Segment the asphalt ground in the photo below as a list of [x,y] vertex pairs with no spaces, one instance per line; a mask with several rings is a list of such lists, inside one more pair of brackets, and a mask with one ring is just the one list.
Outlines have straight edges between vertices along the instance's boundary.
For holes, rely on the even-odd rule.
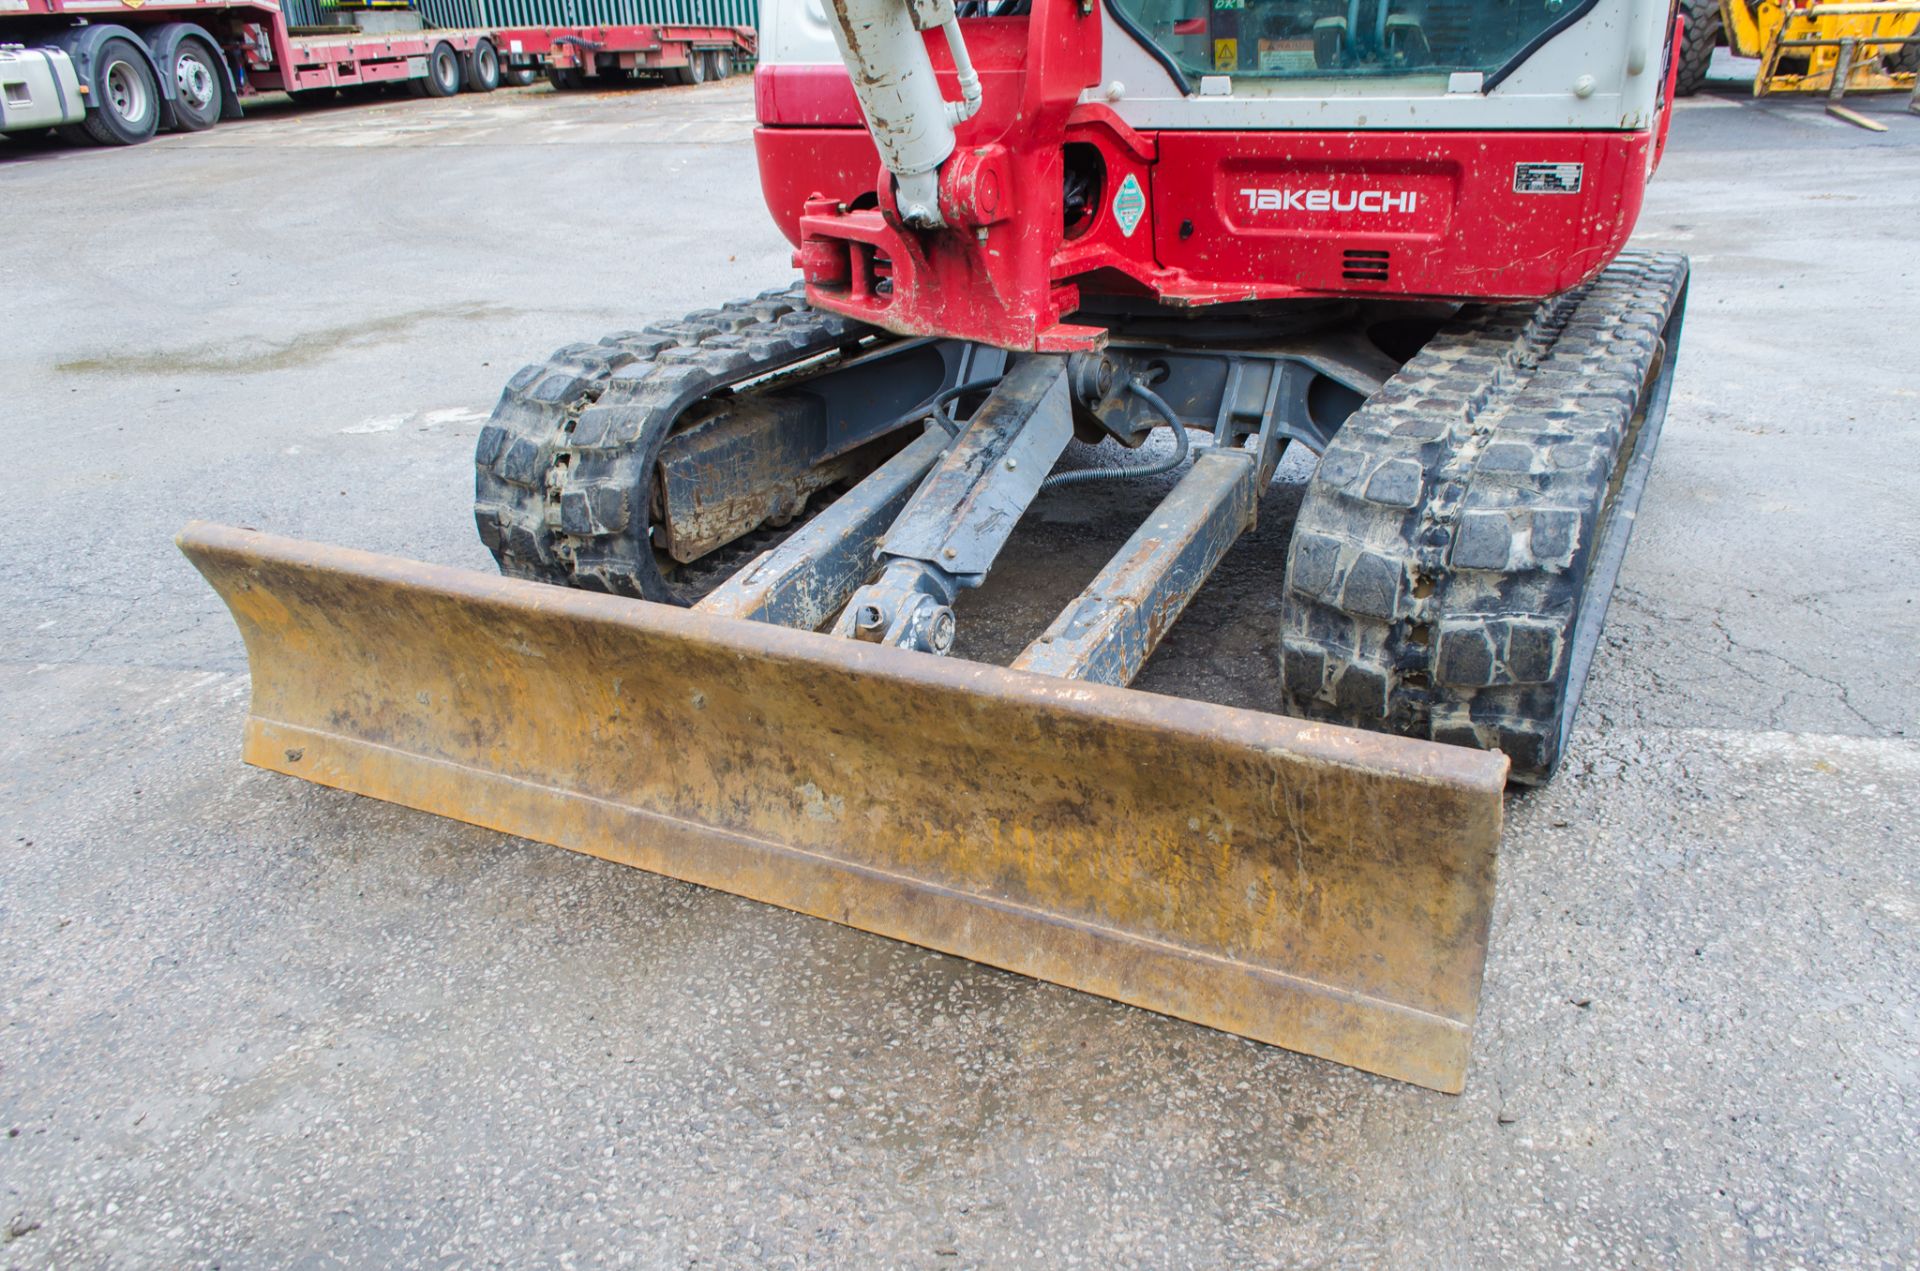
[[[12,1266],[902,1265],[1915,1265],[1920,1247],[1920,746],[1909,736],[1920,698],[1920,518],[1914,502],[1920,123],[1886,98],[1856,103],[1890,130],[1868,134],[1801,102],[1753,102],[1731,80],[1682,105],[1637,238],[1693,254],[1693,296],[1669,419],[1567,768],[1549,789],[1510,797],[1484,1002],[1467,1093],[1445,1097],[664,879],[245,768],[236,757],[248,682],[229,618],[169,541],[195,515],[476,569],[490,566],[469,519],[472,443],[502,382],[531,355],[786,282],[791,265],[756,193],[747,85],[558,97],[546,91],[255,113],[248,121],[120,152],[0,146],[0,407],[8,453],[0,568],[0,1263]],[[1150,666],[1143,687],[1269,708],[1280,569],[1304,467],[1288,463],[1247,539]],[[1048,497],[963,620],[967,652],[995,658],[1093,571],[1155,492],[1120,486]]]

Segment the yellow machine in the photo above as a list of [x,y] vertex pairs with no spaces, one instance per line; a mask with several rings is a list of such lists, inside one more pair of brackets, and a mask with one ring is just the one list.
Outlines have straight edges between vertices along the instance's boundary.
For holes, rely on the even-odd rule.
[[1704,81],[1714,47],[1725,44],[1739,57],[1759,60],[1753,88],[1755,96],[1784,92],[1825,93],[1832,97],[1863,91],[1914,91],[1920,60],[1920,0],[1691,0],[1675,88],[1682,97],[1697,92]]

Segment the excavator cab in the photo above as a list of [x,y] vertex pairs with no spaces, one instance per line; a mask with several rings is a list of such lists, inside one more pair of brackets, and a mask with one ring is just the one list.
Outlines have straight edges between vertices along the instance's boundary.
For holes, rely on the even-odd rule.
[[1303,4],[1280,0],[1249,0],[1216,8],[1206,4],[1168,5],[1147,0],[1129,0],[1114,6],[1134,35],[1165,54],[1181,74],[1191,77],[1214,75],[1267,79],[1376,75],[1493,74],[1562,19],[1566,6],[1537,0],[1524,4],[1459,0],[1318,0]]

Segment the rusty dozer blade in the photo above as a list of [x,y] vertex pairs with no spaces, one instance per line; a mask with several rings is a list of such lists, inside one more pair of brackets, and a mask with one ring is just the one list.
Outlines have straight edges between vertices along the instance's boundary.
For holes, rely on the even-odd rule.
[[1461,1090],[1486,951],[1506,760],[1501,756],[951,659],[749,621],[193,523],[178,544],[227,602],[245,638],[254,685],[244,758],[265,768],[690,881],[1436,1089]]

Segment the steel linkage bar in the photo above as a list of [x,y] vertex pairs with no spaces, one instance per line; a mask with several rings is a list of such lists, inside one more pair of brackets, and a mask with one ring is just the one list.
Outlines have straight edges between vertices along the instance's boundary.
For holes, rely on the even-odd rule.
[[1214,449],[1203,452],[1188,472],[1096,578],[1012,664],[1013,669],[1122,686],[1127,686],[1235,541],[1255,523],[1259,465],[1250,451]]
[[872,572],[877,545],[950,442],[944,431],[935,427],[901,451],[785,541],[760,556],[695,605],[696,609],[719,616],[754,620],[813,630],[831,618]]

